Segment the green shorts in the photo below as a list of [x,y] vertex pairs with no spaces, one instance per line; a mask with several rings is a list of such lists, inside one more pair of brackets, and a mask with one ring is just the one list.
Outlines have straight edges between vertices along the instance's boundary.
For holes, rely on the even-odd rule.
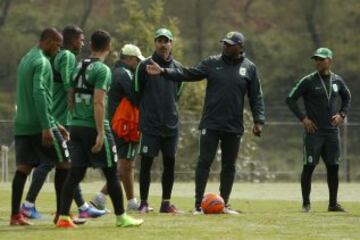
[[304,165],[318,165],[320,157],[324,160],[325,164],[330,165],[338,165],[340,160],[340,137],[339,132],[322,132],[318,131],[312,134],[308,133],[304,133]]

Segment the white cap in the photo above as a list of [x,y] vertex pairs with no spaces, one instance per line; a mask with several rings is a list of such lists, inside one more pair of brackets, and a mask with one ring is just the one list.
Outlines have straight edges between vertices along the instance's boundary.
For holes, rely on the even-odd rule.
[[145,58],[142,54],[139,48],[136,46],[132,44],[125,44],[121,50],[121,52],[123,55],[130,56],[134,56],[141,60],[144,60]]

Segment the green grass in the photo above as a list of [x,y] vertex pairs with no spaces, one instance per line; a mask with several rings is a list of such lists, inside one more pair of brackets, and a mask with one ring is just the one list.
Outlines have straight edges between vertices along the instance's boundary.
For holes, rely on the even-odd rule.
[[[52,218],[51,213],[54,209],[54,196],[52,184],[46,184],[43,191],[38,198],[37,207],[43,214],[43,219],[34,221],[35,225],[28,227],[8,227],[11,188],[11,184],[0,184],[0,239],[14,240],[19,239],[42,239],[78,239],[87,240],[94,239],[98,240],[105,239],[126,239],[130,240],[139,239],[175,240],[180,239],[192,240],[205,239],[228,240],[239,239],[310,239],[341,239],[345,240],[360,239],[360,184],[340,184],[339,198],[343,206],[347,209],[349,213],[330,213],[326,212],[327,204],[327,185],[320,183],[314,183],[312,193],[312,212],[308,214],[300,213],[300,189],[299,184],[256,184],[238,183],[234,186],[231,203],[233,208],[245,212],[238,216],[222,215],[211,215],[193,216],[190,212],[193,207],[194,183],[176,183],[174,188],[173,199],[179,209],[185,210],[185,214],[176,216],[160,214],[156,212],[144,215],[134,214],[131,215],[144,218],[145,222],[140,228],[124,229],[114,227],[115,217],[111,214],[98,219],[90,220],[87,224],[76,229],[65,230],[56,228],[51,223]],[[150,193],[151,197],[150,203],[157,211],[160,203],[161,187],[157,182],[151,185]],[[96,191],[101,188],[101,182],[81,184],[87,200],[91,198]],[[218,184],[212,182],[208,187],[208,191],[217,192]]]

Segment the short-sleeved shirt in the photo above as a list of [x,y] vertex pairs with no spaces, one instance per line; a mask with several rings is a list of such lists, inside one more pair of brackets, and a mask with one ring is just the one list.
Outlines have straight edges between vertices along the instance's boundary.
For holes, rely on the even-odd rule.
[[[100,89],[108,92],[111,81],[111,70],[103,62],[99,61],[95,61],[89,64],[85,71],[85,80],[81,76],[78,82],[75,82],[76,77],[82,66],[82,60],[77,66],[73,74],[72,84],[76,84],[75,88],[87,88],[84,82],[85,81],[96,89]],[[75,102],[74,107],[72,111],[72,117],[69,125],[74,126],[78,126],[91,127],[96,128],[94,113],[94,107],[93,103],[94,99],[94,95],[92,94],[81,93],[77,92],[75,95]],[[109,122],[106,116],[107,115],[105,110],[104,123],[105,127],[109,127]],[[105,99],[105,106],[107,106],[107,96]]]
[[34,47],[22,58],[18,68],[17,75],[16,98],[17,110],[14,121],[15,135],[31,135],[41,133],[43,129],[48,129],[55,126],[55,120],[52,115],[52,106],[53,76],[50,61],[40,48]]
[[70,115],[67,110],[67,92],[70,87],[71,77],[72,79],[72,74],[76,66],[76,58],[74,54],[69,50],[63,49],[56,55],[52,62],[54,74],[53,102],[53,115],[56,120],[61,124],[65,126],[68,125]]

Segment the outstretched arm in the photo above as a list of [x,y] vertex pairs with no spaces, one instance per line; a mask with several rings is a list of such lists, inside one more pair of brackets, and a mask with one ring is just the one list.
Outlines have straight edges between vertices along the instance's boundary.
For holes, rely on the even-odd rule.
[[157,63],[152,60],[151,59],[151,64],[146,65],[146,70],[148,74],[153,75],[157,75],[161,74],[167,78],[171,80],[180,82],[185,81],[189,82],[202,80],[207,77],[207,66],[204,60],[198,66],[191,68],[187,68],[180,66],[176,68],[164,68],[160,67]]

